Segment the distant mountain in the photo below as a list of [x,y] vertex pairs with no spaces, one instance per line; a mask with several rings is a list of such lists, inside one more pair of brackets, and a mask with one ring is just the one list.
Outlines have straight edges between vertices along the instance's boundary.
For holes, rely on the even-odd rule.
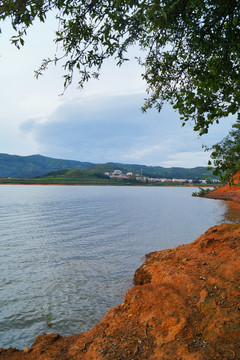
[[202,179],[206,176],[210,176],[212,179],[217,177],[212,175],[212,172],[208,171],[206,167],[196,167],[191,169],[178,167],[166,168],[159,166],[151,166],[132,164],[128,164],[109,162],[105,164],[94,164],[94,163],[69,160],[58,159],[47,157],[41,155],[21,156],[5,154],[0,154],[0,178],[32,178],[52,172],[64,170],[79,170],[88,169],[88,173],[97,174],[104,174],[104,172],[111,172],[117,169],[121,170],[124,172],[132,172],[135,174],[151,177],[176,178],[191,179]]
[[68,160],[56,159],[39,155],[23,156],[12,155],[4,154],[0,154],[0,178],[31,178],[45,174],[51,172],[66,169],[74,169],[78,170],[85,169],[94,165],[93,163],[76,161]]

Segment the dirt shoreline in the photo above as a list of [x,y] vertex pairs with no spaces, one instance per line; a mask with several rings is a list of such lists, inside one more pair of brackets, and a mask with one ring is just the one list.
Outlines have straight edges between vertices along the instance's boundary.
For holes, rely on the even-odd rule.
[[227,184],[224,186],[217,188],[213,191],[206,195],[204,196],[207,198],[229,201],[234,202],[238,204],[240,204],[240,193],[239,174],[240,173],[236,174],[233,180],[233,185]]
[[[124,360],[191,360],[240,359],[240,224],[222,224],[211,228],[192,243],[161,251],[157,251],[146,255],[146,259],[141,267],[137,269],[134,278],[135,286],[126,292],[124,301],[119,305],[108,311],[106,316],[90,331],[66,337],[55,334],[43,335],[37,337],[32,346],[20,351],[14,348],[6,349],[0,349],[0,360]],[[217,195],[227,197],[227,191],[216,189]]]

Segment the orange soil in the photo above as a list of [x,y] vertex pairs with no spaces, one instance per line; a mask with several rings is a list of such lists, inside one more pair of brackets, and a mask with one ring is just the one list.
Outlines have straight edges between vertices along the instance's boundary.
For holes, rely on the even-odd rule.
[[[240,359],[240,224],[223,224],[211,228],[191,244],[179,246],[175,248],[148,254],[144,263],[136,272],[134,278],[135,286],[126,292],[124,302],[110,310],[101,322],[88,332],[66,337],[55,334],[38,336],[32,346],[20,351],[14,348],[6,349],[0,349],[0,360],[147,360],[215,360]],[[226,191],[222,189],[222,194],[227,195]]]
[[240,190],[239,177],[239,173],[238,173],[234,176],[233,180],[233,184],[232,185],[228,184],[224,186],[220,187],[216,189],[212,192],[206,195],[205,197],[230,201],[236,202],[236,203],[240,204]]

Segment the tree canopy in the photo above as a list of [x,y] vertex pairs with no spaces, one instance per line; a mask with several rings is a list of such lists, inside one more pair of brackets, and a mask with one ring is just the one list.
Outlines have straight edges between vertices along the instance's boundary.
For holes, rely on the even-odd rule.
[[233,177],[236,173],[240,171],[240,121],[239,118],[232,127],[232,129],[226,137],[220,142],[212,146],[211,150],[213,150],[211,155],[212,161],[209,161],[209,165],[214,165],[215,169],[213,173],[216,175],[221,175],[224,181],[233,181]]
[[16,36],[11,39],[17,46],[23,45],[27,28],[33,24],[36,19],[45,22],[48,12],[56,10],[59,23],[55,40],[61,53],[52,59],[45,59],[37,72],[37,76],[43,72],[51,62],[63,61],[65,72],[63,86],[67,87],[72,82],[73,74],[77,73],[79,77],[79,85],[83,86],[90,77],[98,78],[104,60],[110,57],[114,57],[118,66],[127,60],[127,52],[130,46],[137,46],[145,52],[145,57],[137,59],[143,68],[143,78],[146,82],[148,96],[143,107],[144,111],[154,106],[160,111],[164,102],[170,102],[179,113],[184,126],[187,120],[193,120],[195,130],[201,135],[207,132],[210,125],[231,114],[240,120],[240,2],[236,0],[81,0],[0,0],[0,20],[11,18],[12,26],[17,32]]

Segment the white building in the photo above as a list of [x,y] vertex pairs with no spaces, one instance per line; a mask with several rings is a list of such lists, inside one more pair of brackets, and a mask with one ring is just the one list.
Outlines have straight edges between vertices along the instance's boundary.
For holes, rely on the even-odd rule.
[[113,170],[115,171],[111,174],[115,176],[122,175],[122,171],[120,170]]

